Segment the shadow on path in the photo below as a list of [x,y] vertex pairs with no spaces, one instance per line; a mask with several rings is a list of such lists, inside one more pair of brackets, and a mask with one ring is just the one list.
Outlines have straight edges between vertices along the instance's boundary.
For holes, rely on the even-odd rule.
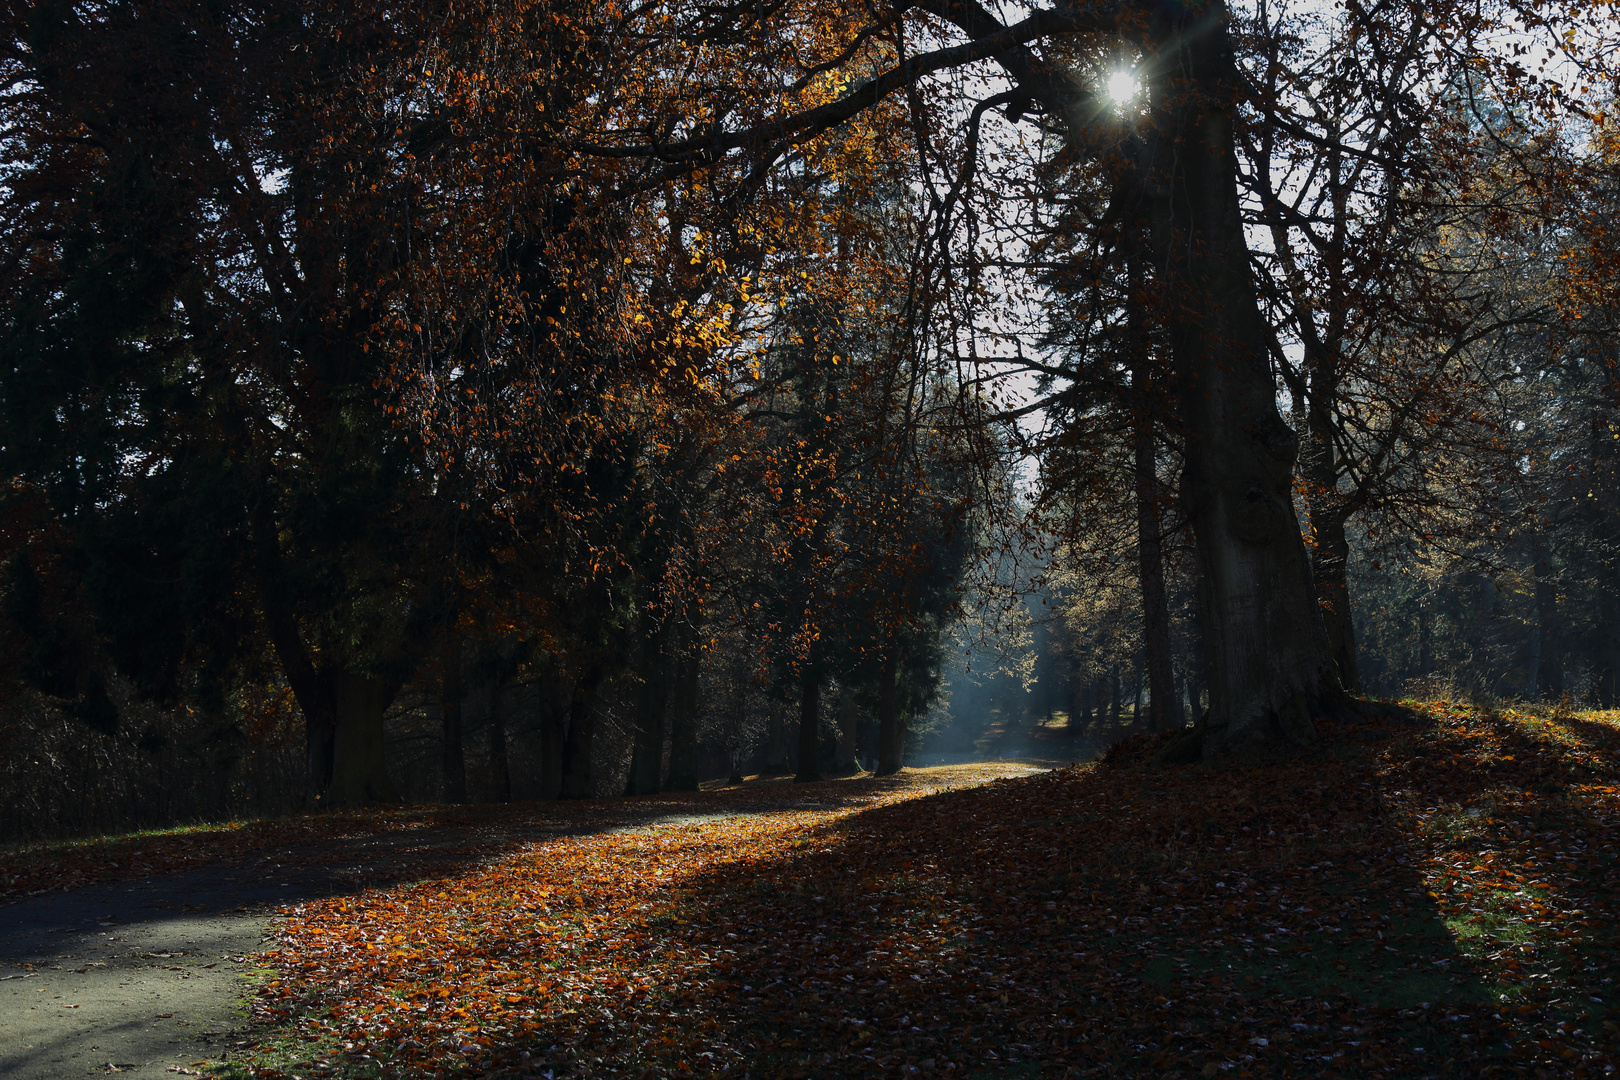
[[[116,880],[0,902],[0,1074],[11,1080],[43,1080],[115,1072],[142,1078],[166,1077],[250,1042],[242,999],[263,972],[252,963],[277,909],[406,881],[455,875],[508,856],[525,844],[552,839],[772,813],[858,806],[917,780],[904,776],[881,779],[862,777],[803,786],[767,781],[699,793],[582,802],[401,810],[389,831],[374,831],[358,821],[352,834],[310,843],[273,843],[178,872]],[[176,842],[207,843],[194,834],[188,841],[149,837],[139,841],[145,850]]]

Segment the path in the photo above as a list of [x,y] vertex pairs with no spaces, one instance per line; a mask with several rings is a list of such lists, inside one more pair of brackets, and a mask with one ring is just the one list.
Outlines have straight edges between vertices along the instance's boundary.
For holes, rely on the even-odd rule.
[[[496,826],[434,825],[399,833],[359,836],[308,847],[277,847],[180,873],[104,883],[0,903],[0,1075],[9,1080],[58,1080],[115,1073],[145,1080],[198,1072],[197,1063],[220,1058],[252,1041],[243,1002],[258,969],[253,962],[278,909],[308,900],[358,892],[363,888],[491,861],[530,841],[605,830],[639,829],[784,809],[832,808],[846,794],[898,783],[955,785],[967,779],[966,769],[908,769],[904,780],[833,781],[803,788],[769,782],[688,796],[596,801],[604,812],[597,820],[548,820],[546,803],[534,805],[532,815]],[[1055,763],[1001,763],[987,769],[1002,776],[1029,775]]]

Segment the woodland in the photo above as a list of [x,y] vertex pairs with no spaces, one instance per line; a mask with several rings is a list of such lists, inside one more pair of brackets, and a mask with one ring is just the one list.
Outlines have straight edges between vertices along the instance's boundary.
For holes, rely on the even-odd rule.
[[[1611,903],[1620,668],[1620,266],[1610,232],[1620,214],[1620,28],[1609,5],[1538,0],[1165,0],[1161,2],[436,0],[15,0],[0,55],[0,781],[0,895],[79,885],[145,849],[208,859],[344,830],[594,819],[633,797],[765,815],[591,840],[291,914],[258,1020],[294,1031],[252,1067],[291,1076],[315,1055],[362,1075],[951,1072],[1221,1075],[1609,1072],[1600,919],[1560,923]],[[1016,758],[1091,764],[984,786],[970,763]],[[866,898],[874,920],[828,955],[811,929]],[[1276,954],[1292,933],[1313,959],[1284,977],[1219,951]],[[717,928],[776,920],[783,954],[770,960]],[[954,970],[985,991],[928,1016],[905,982],[950,998]],[[1086,1024],[1164,1010],[1164,1026],[1130,1038]],[[358,988],[371,932],[397,970]],[[1354,873],[1417,899],[1361,896]],[[959,1004],[985,1037],[949,1036]],[[1013,949],[964,968],[975,941]]]

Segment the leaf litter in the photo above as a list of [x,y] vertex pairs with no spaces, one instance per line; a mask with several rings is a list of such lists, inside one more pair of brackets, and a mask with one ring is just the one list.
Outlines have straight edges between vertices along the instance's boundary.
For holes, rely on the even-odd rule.
[[[1615,1072],[1616,841],[1620,814],[1620,714],[1541,715],[1443,703],[1421,706],[1421,724],[1377,721],[1339,729],[1322,752],[1253,766],[1148,766],[1155,739],[1131,739],[1101,762],[991,783],[994,766],[908,771],[897,780],[761,786],[655,799],[702,816],[688,823],[529,841],[476,868],[286,909],[255,1010],[263,1044],[244,1064],[261,1076],[821,1076],[934,1075],[1213,1076],[1605,1076]],[[549,807],[463,809],[505,820]]]

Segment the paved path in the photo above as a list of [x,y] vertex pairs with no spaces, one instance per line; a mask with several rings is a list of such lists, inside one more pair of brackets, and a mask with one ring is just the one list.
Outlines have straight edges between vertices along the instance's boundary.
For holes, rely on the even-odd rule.
[[[446,825],[360,836],[307,847],[259,850],[240,860],[215,862],[191,871],[49,893],[0,903],[0,1080],[68,1080],[116,1073],[149,1080],[199,1072],[198,1062],[220,1059],[251,1042],[245,1000],[260,969],[251,957],[263,947],[276,908],[491,862],[527,842],[569,835],[703,822],[749,813],[832,808],[847,804],[829,787],[825,804],[802,798],[775,802],[771,784],[761,784],[754,803],[675,806],[652,801],[614,800],[597,820],[546,821],[541,814],[523,823],[475,827]],[[1008,763],[994,771],[1012,777],[1042,770],[1039,766]],[[916,781],[944,770],[907,770]]]
[[442,826],[322,844],[319,850],[265,851],[241,861],[213,863],[189,872],[49,893],[0,905],[0,1078],[7,1080],[61,1080],[116,1073],[141,1078],[171,1078],[205,1059],[216,1060],[250,1041],[244,998],[258,969],[250,958],[264,946],[276,908],[421,876],[424,865],[438,874],[506,855],[521,843],[565,835],[711,820],[738,812],[673,812],[626,803],[621,813],[599,823],[538,821],[517,829],[482,829]]
[[247,956],[261,948],[275,906],[352,890],[353,884],[331,869],[302,867],[283,872],[275,864],[255,861],[118,884],[110,883],[32,897],[0,907],[0,1076],[10,1080],[57,1080],[117,1072],[143,1078],[169,1077],[203,1059],[221,1057],[231,1041],[245,1038],[247,1018],[242,1003],[254,967]]

